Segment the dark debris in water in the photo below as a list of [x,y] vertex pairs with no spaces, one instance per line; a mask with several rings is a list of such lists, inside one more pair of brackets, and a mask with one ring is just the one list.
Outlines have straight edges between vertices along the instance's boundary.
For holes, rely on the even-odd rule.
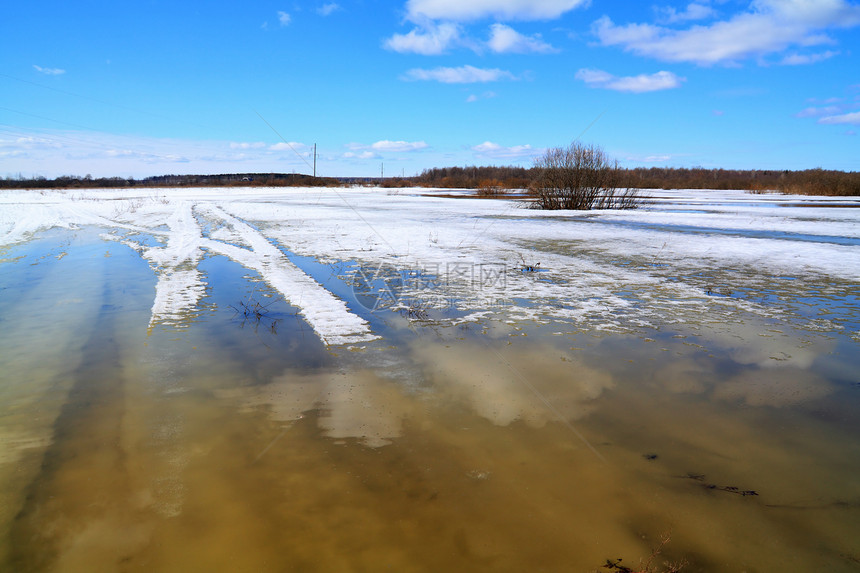
[[622,564],[623,558],[607,559],[601,567],[607,569],[624,573],[679,573],[689,564],[686,559],[676,562],[664,562],[662,566],[656,565],[655,562],[656,558],[662,554],[666,546],[671,541],[671,533],[666,533],[661,536],[659,544],[655,547],[653,547],[650,556],[645,560],[640,559],[638,566],[635,569]]
[[699,482],[705,489],[720,491],[736,494],[744,497],[749,496],[759,496],[758,492],[754,490],[744,490],[734,486],[723,486],[712,483],[706,480],[706,476],[703,474],[699,474],[688,472],[684,478]]
[[620,558],[614,559],[616,560],[607,559],[604,565],[602,565],[602,568],[618,571],[625,573],[634,573],[634,569],[621,564],[622,559]]
[[423,305],[417,304],[410,304],[409,306],[401,311],[401,314],[412,320],[429,320],[429,313]]
[[522,254],[519,255],[522,261],[522,265],[521,270],[524,272],[530,273],[539,272],[541,264],[539,261],[535,264],[528,264]]

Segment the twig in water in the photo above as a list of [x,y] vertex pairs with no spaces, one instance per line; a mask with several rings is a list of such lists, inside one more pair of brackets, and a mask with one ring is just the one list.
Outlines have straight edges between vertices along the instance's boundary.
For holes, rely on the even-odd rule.
[[531,265],[527,264],[522,254],[519,254],[523,264],[522,269],[525,272],[536,272],[540,270],[541,263],[539,261],[537,264]]

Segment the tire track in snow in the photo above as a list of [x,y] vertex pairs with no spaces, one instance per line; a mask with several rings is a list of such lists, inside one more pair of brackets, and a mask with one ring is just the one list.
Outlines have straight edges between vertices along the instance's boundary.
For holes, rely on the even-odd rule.
[[140,249],[142,257],[147,260],[158,275],[155,298],[151,313],[149,329],[158,323],[182,325],[188,310],[196,308],[205,291],[205,285],[198,267],[203,255],[201,246],[202,232],[193,215],[191,202],[181,201],[166,221],[169,231],[166,235],[166,245],[162,247],[148,247]]
[[290,304],[298,308],[306,321],[326,345],[351,344],[370,341],[379,338],[371,332],[368,322],[350,311],[346,304],[289,261],[287,257],[264,236],[246,223],[230,215],[220,208],[211,204],[197,204],[196,209],[207,216],[228,223],[250,248],[248,249],[208,238],[201,238],[200,246],[214,253],[228,257],[249,269],[257,271],[266,282],[281,293]]

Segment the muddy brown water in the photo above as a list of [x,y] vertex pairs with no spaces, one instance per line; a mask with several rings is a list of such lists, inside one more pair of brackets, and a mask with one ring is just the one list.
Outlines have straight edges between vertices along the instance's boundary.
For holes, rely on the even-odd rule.
[[267,321],[244,321],[229,307],[245,297],[272,294],[238,265],[214,256],[200,265],[210,286],[200,311],[185,324],[149,326],[154,274],[132,249],[84,234],[56,233],[0,254],[0,571],[596,571],[609,560],[635,568],[668,536],[652,567],[686,560],[685,571],[856,571],[860,566],[860,437],[856,343],[848,338],[782,329],[779,336],[793,339],[791,355],[780,353],[782,340],[759,336],[774,325],[750,324],[636,335],[582,331],[571,325],[496,322],[459,327],[419,325],[360,348],[326,348],[284,302],[274,304]]

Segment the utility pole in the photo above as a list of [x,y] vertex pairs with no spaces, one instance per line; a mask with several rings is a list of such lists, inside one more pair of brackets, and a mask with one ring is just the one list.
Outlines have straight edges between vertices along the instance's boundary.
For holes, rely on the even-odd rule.
[[384,163],[381,163],[381,179],[384,179]]
[[316,173],[317,149],[317,145],[315,142],[314,146],[313,159],[313,175],[315,179],[316,177]]

